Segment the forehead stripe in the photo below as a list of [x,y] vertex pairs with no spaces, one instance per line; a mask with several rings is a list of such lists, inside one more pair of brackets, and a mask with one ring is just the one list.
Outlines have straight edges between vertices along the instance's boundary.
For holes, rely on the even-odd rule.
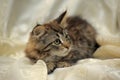
[[52,23],[46,24],[44,25],[48,28],[50,28],[56,32],[62,33],[63,29],[59,26],[61,25],[59,25],[54,22],[50,22]]

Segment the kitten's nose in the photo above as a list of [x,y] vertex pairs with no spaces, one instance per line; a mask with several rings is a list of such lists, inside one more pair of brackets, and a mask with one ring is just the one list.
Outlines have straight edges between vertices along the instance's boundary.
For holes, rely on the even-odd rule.
[[65,42],[61,44],[66,48],[69,49],[70,45],[69,43]]

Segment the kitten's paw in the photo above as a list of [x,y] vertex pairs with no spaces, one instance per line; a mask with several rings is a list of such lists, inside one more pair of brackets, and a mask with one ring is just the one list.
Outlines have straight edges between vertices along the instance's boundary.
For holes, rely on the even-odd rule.
[[58,62],[57,65],[57,67],[61,68],[66,67],[72,66],[71,65],[71,64],[67,62]]
[[47,62],[46,65],[47,65],[48,73],[49,74],[53,72],[56,67],[54,63],[52,62]]

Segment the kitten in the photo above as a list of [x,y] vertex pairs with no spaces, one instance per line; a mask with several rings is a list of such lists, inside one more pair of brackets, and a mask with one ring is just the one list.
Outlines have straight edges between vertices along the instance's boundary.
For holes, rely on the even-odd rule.
[[33,61],[35,61],[35,62],[40,59],[44,61],[45,61],[46,64],[48,69],[48,73],[49,73],[53,72],[55,68],[69,67],[70,66],[74,65],[78,60],[86,58],[91,58],[93,53],[96,49],[97,48],[96,45],[97,44],[95,40],[96,33],[93,27],[88,23],[84,20],[76,16],[70,17],[66,17],[66,13],[68,13],[65,11],[56,19],[48,23],[46,23],[42,25],[37,25],[35,26],[30,34],[30,37],[25,50],[26,54],[27,57]]

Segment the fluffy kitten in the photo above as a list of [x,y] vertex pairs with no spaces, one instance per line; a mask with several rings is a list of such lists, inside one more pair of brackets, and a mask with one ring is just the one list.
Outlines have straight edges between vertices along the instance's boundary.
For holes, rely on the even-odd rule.
[[95,37],[96,33],[92,26],[84,20],[76,16],[70,17],[66,17],[66,11],[65,11],[56,19],[48,23],[42,24],[44,25],[39,25],[35,26],[30,34],[30,37],[27,45],[25,50],[26,54],[27,57],[31,59],[31,60],[36,62],[36,61],[40,59],[45,61],[48,68],[48,73],[49,73],[53,72],[55,68],[68,67],[76,63],[78,60],[86,58],[91,58],[93,53],[96,49],[97,48],[96,45]]

